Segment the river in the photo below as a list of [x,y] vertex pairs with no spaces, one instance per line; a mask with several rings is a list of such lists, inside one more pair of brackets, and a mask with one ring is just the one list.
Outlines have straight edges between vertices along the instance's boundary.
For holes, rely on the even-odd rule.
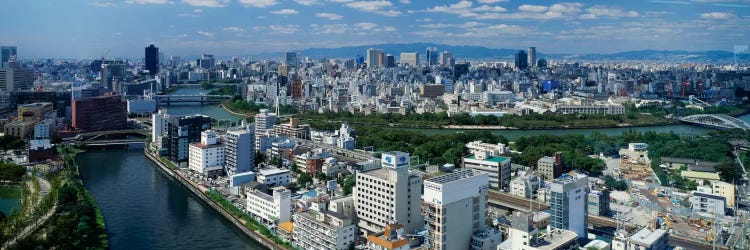
[[7,216],[9,216],[11,211],[18,208],[20,204],[21,192],[21,187],[10,187],[0,186],[0,210]]
[[107,228],[111,249],[266,249],[246,236],[183,186],[166,175],[145,157],[142,149],[132,150],[112,150],[87,152],[77,158],[81,176],[87,189],[91,192],[102,211]]

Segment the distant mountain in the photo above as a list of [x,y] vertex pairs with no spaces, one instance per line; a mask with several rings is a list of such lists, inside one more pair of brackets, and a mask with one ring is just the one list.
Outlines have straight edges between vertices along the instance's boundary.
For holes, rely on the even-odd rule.
[[[436,47],[439,51],[451,51],[456,59],[512,59],[519,49],[491,48],[479,46],[457,46],[429,43],[409,43],[407,44],[383,44],[341,47],[337,48],[311,48],[298,51],[303,57],[320,58],[353,58],[357,55],[366,56],[366,49],[371,48],[381,49],[387,54],[392,54],[398,58],[401,52],[418,52],[424,61],[425,48],[430,47]],[[610,60],[614,61],[623,60],[672,61],[677,62],[733,62],[735,53],[715,50],[694,52],[686,51],[672,51],[650,50],[629,51],[610,54],[545,54],[538,51],[538,58],[594,61],[605,60]],[[270,52],[253,55],[254,57],[267,58],[279,58],[284,55],[280,52]],[[747,60],[747,53],[741,58]]]

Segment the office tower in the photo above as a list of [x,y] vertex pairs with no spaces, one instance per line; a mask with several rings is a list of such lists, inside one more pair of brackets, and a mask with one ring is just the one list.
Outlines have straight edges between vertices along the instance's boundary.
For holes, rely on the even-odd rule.
[[104,87],[111,92],[120,92],[116,85],[116,83],[123,80],[126,74],[125,71],[125,62],[117,60],[119,61],[104,61],[101,65],[101,70],[100,75],[101,81]]
[[66,91],[35,91],[26,90],[22,91],[15,91],[10,93],[9,108],[14,110],[18,104],[26,104],[40,102],[49,102],[53,103],[53,107],[57,112],[57,117],[63,117],[70,118],[71,97],[71,93]]
[[367,67],[369,68],[373,68],[378,66],[378,56],[381,52],[382,54],[382,50],[370,48],[367,50],[366,59]]
[[164,111],[160,110],[158,111],[160,112],[152,114],[152,143],[155,143],[157,150],[161,145],[161,139],[163,135],[167,130],[167,121],[168,115],[161,113]]
[[417,67],[419,64],[419,54],[415,52],[410,53],[406,53],[402,52],[400,56],[400,62],[402,66],[404,65],[408,65],[412,67]]
[[108,95],[81,99],[72,101],[72,125],[76,130],[87,131],[102,131],[123,129],[127,127],[127,116],[126,103],[122,100],[120,95]]
[[425,242],[428,249],[444,250],[453,249],[469,249],[473,233],[484,228],[485,224],[487,192],[489,183],[487,174],[468,169],[461,169],[451,173],[428,179],[424,181],[423,212],[427,232],[425,236]]
[[212,69],[215,65],[215,59],[213,55],[205,54],[203,54],[200,58],[196,60],[196,63],[199,68],[206,69]]
[[527,63],[528,61],[528,57],[525,51],[521,50],[520,50],[516,53],[515,58],[515,65],[519,70],[523,70],[529,67]]
[[444,66],[452,66],[455,61],[454,60],[453,55],[451,52],[445,51],[440,53],[439,60],[440,64]]
[[157,74],[159,70],[159,48],[155,47],[152,43],[150,46],[145,48],[145,70],[148,70],[150,75],[152,75],[152,76]]
[[226,164],[227,174],[230,175],[251,171],[255,165],[255,154],[254,131],[243,129],[227,131],[226,152]]
[[583,174],[571,172],[570,174],[564,174],[559,178],[555,179],[550,185],[550,191],[551,197],[550,201],[551,213],[551,227],[568,230],[575,232],[580,237],[587,237],[587,232],[588,212],[587,201],[589,189],[587,176]]
[[527,64],[529,67],[533,67],[535,66],[537,61],[536,52],[536,47],[529,47],[528,50],[527,60]]
[[35,73],[33,69],[27,68],[23,68],[15,66],[11,67],[7,67],[0,69],[0,91],[8,92],[12,92],[20,90],[28,90],[32,88],[35,77]]
[[295,52],[286,52],[285,55],[285,62],[288,67],[293,68],[294,68],[294,72],[298,72],[299,68],[298,67],[299,63],[298,54]]
[[396,57],[390,54],[387,54],[385,58],[385,67],[392,68],[392,67],[396,67],[395,58]]
[[301,79],[296,79],[292,81],[291,92],[291,97],[296,100],[304,98],[304,84]]
[[273,225],[274,229],[279,224],[290,220],[292,211],[291,200],[291,191],[282,186],[271,188],[272,195],[270,195],[259,190],[247,189],[246,195],[247,197],[247,201],[246,208],[247,212],[259,219],[260,222],[266,225]]
[[17,55],[17,47],[15,46],[0,46],[0,69],[9,67],[9,64],[8,64],[11,59],[11,58],[16,59]]
[[545,181],[551,181],[563,174],[564,168],[563,163],[562,153],[557,151],[553,157],[547,157],[547,156],[540,158],[537,162],[537,168]]
[[382,168],[356,173],[356,186],[354,190],[354,197],[359,224],[358,225],[365,235],[375,234],[383,231],[387,225],[398,223],[402,224],[406,233],[413,233],[423,226],[423,219],[420,213],[420,201],[422,181],[421,175],[409,172],[410,159],[408,153],[400,152],[388,152],[382,154],[381,159]]
[[194,142],[189,144],[189,158],[188,163],[189,169],[205,176],[214,176],[221,175],[224,168],[226,158],[225,153],[225,148],[223,144],[217,141],[217,136],[215,132],[209,130],[201,132],[201,138],[200,142]]
[[377,65],[379,66],[383,66],[385,62],[385,56],[384,52],[381,51],[383,50],[379,51],[378,56],[378,61]]
[[488,174],[490,186],[498,189],[507,191],[509,189],[511,170],[511,158],[500,156],[509,150],[507,148],[504,144],[495,144],[483,143],[479,141],[469,142],[467,145],[471,154],[462,158],[462,167],[476,170]]
[[211,117],[200,115],[193,116],[171,117],[168,120],[166,138],[162,140],[167,152],[167,156],[171,161],[178,162],[185,162],[188,158],[188,151],[189,143],[199,142],[201,138],[201,132],[211,128]]
[[437,48],[433,47],[430,47],[426,48],[426,61],[425,63],[429,66],[437,65],[438,63],[438,52]]

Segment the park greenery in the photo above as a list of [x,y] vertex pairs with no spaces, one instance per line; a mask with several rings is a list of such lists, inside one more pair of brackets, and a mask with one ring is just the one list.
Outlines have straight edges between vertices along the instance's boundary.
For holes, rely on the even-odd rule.
[[665,104],[643,105],[637,108],[633,105],[626,106],[627,110],[632,112],[649,113],[658,116],[676,115],[677,116],[686,116],[700,114],[723,114],[733,116],[738,116],[743,114],[750,110],[750,105],[746,104],[732,105],[716,105],[700,108],[689,107],[683,101],[673,101]]
[[612,176],[608,175],[606,175],[605,177],[604,175],[605,186],[611,190],[624,191],[628,189],[628,186],[626,181],[622,179],[616,178]]
[[208,92],[209,95],[217,95],[234,96],[238,96],[237,86],[233,85],[226,85],[216,88],[213,89]]
[[43,227],[33,234],[19,241],[12,249],[107,249],[109,245],[103,216],[94,199],[84,186],[79,174],[75,160],[75,156],[81,152],[72,148],[66,147],[59,150],[63,157],[66,168],[57,172],[49,173],[45,176],[51,182],[51,190],[48,196],[49,200],[43,200],[40,211],[48,211],[49,208],[57,210]]
[[674,121],[660,116],[634,112],[618,115],[574,114],[537,114],[519,115],[509,114],[501,116],[483,115],[472,116],[467,113],[461,113],[449,115],[445,112],[416,114],[418,113],[401,114],[397,113],[371,114],[344,112],[333,112],[319,113],[308,112],[295,116],[302,120],[310,123],[314,128],[329,129],[343,122],[349,123],[353,125],[382,126],[427,128],[439,128],[447,126],[501,126],[509,128],[526,129],[580,128],[631,126],[659,125],[675,123]]
[[26,172],[26,168],[9,161],[4,161],[0,160],[0,181],[17,182],[21,181]]
[[295,249],[290,243],[282,240],[264,225],[256,220],[251,216],[244,211],[240,209],[233,205],[231,201],[227,200],[222,194],[214,190],[207,190],[204,194],[210,199],[216,203],[233,216],[245,222],[244,225],[247,229],[258,233],[271,240],[275,243],[287,249]]
[[6,136],[0,136],[0,150],[8,150],[23,149],[25,146],[25,141],[20,138],[14,136],[8,135],[4,135]]
[[[236,99],[224,101],[222,104],[225,108],[231,111],[236,113],[247,114],[251,115],[257,113],[262,109],[273,109],[265,104],[257,104],[253,102],[250,102],[235,98]],[[294,114],[298,112],[297,108],[292,105],[280,105],[279,110],[281,114]]]

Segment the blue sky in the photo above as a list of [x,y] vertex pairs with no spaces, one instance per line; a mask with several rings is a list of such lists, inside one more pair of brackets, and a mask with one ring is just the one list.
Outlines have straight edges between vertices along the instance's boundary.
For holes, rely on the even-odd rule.
[[671,50],[732,50],[734,46],[750,44],[750,0],[561,1],[477,0],[428,1],[424,0],[128,0],[30,0],[26,1],[0,0],[1,16],[0,45],[16,45],[20,58],[53,57],[57,58],[142,57],[144,47],[153,42],[167,55],[198,55],[204,53],[222,56],[247,55],[263,52],[293,50],[315,47],[333,47],[387,43],[428,42],[456,45],[479,45],[494,48],[523,48],[535,45],[541,53],[607,53],[646,49]]

